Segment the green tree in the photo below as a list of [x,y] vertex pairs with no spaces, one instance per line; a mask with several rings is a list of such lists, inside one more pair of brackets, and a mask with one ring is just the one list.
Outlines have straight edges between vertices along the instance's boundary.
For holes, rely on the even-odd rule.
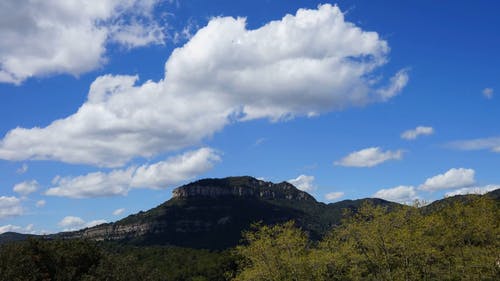
[[272,226],[268,226],[254,225],[254,230],[243,233],[245,244],[237,247],[236,250],[237,254],[242,257],[240,265],[241,270],[235,280],[260,280],[271,281],[294,280],[300,281],[315,280],[323,272],[323,268],[312,253],[311,244],[306,233],[295,227],[292,221],[285,223]]

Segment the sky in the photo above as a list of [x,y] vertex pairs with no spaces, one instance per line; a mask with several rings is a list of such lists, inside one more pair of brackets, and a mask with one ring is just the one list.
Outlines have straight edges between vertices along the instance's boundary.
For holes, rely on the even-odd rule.
[[497,14],[500,4],[495,1],[280,1],[276,0],[230,1],[173,0],[33,1],[6,0],[0,3],[0,181],[0,232],[47,233],[76,229],[117,220],[141,210],[147,210],[169,199],[173,188],[201,178],[247,175],[273,182],[288,181],[325,203],[349,199],[376,197],[407,204],[417,199],[427,202],[458,194],[481,193],[500,188],[500,110],[500,55],[500,19]]

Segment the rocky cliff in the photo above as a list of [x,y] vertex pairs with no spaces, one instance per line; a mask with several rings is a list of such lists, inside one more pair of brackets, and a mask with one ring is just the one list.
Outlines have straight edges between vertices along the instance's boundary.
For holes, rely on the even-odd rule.
[[173,190],[173,198],[177,199],[200,198],[223,198],[228,197],[251,198],[266,200],[293,200],[304,201],[302,200],[316,201],[313,197],[305,192],[299,190],[294,186],[287,182],[282,182],[277,184],[260,180],[247,176],[245,177],[231,177],[220,179],[203,179],[177,188]]
[[193,182],[174,189],[172,199],[150,210],[132,215],[114,223],[108,223],[77,231],[60,233],[49,238],[84,238],[101,241],[119,241],[136,244],[170,244],[174,245],[204,248],[222,248],[235,245],[241,237],[241,231],[247,229],[252,223],[260,221],[267,224],[271,224],[293,220],[304,225],[314,224],[315,219],[296,206],[300,204],[315,207],[324,207],[322,203],[318,203],[311,195],[299,190],[288,182],[275,183],[259,180],[252,177],[244,176],[218,179],[205,179]]
[[175,189],[171,199],[158,206],[147,211],[136,213],[116,222],[104,224],[72,232],[66,232],[50,235],[46,238],[52,239],[61,238],[65,239],[84,238],[101,241],[117,241],[124,244],[143,245],[172,245],[186,247],[216,249],[222,249],[235,246],[241,240],[241,232],[250,228],[253,223],[272,224],[280,223],[292,220],[300,227],[308,232],[311,238],[318,239],[334,226],[339,224],[343,209],[350,209],[354,210],[366,201],[379,205],[396,204],[379,199],[349,200],[332,204],[326,204],[318,202],[310,195],[287,182],[275,183],[259,180],[248,176],[217,179],[205,179],[190,183]]

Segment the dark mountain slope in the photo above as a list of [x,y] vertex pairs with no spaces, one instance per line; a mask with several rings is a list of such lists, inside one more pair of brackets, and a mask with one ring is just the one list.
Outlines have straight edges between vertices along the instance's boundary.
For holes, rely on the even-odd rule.
[[27,234],[18,233],[14,232],[7,232],[0,234],[0,244],[8,242],[20,241],[28,239],[30,237],[37,237],[37,235]]
[[273,224],[293,220],[301,227],[310,233],[311,238],[318,239],[326,233],[331,227],[340,223],[343,208],[357,209],[363,202],[370,201],[375,204],[392,205],[398,204],[378,199],[347,200],[338,203],[326,204],[318,202],[310,195],[285,182],[275,184],[250,177],[230,177],[221,179],[204,179],[174,189],[172,199],[150,210],[132,215],[114,223],[105,224],[74,232],[60,233],[51,237],[74,238],[88,238],[98,240],[109,240],[138,245],[173,245],[187,247],[218,249],[230,247],[236,245],[241,238],[241,232],[249,228],[252,223],[259,222],[266,224]]
[[496,189],[483,195],[472,194],[462,195],[457,195],[434,201],[428,205],[422,207],[422,212],[427,213],[438,212],[444,208],[456,203],[464,203],[469,202],[476,198],[483,196],[491,199],[497,201],[497,203],[500,207],[500,189]]
[[[47,236],[45,238],[85,238],[102,241],[115,241],[119,243],[137,245],[171,245],[197,248],[220,249],[236,245],[241,238],[241,232],[248,229],[252,223],[274,224],[294,220],[298,226],[307,231],[312,239],[318,239],[334,226],[340,224],[344,208],[354,212],[365,202],[392,208],[401,205],[376,198],[353,200],[346,200],[329,204],[318,202],[310,195],[285,182],[275,184],[250,177],[230,177],[221,179],[203,179],[174,189],[172,198],[155,208],[129,216],[119,221],[71,232],[65,232]],[[459,200],[452,197],[437,201],[427,207],[428,211],[438,210],[441,204],[449,204],[450,200]],[[6,234],[0,236],[0,242],[12,240]],[[498,196],[498,190],[486,196]],[[18,234],[15,239],[19,240],[22,235]]]

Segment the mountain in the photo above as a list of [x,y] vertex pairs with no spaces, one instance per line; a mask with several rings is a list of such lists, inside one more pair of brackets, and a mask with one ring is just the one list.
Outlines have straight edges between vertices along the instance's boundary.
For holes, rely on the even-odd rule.
[[447,207],[456,203],[464,203],[472,201],[475,198],[482,196],[484,196],[496,201],[499,207],[500,205],[500,188],[486,193],[483,195],[474,194],[458,195],[447,197],[441,200],[437,200],[427,205],[422,207],[422,211],[425,213],[437,212]]
[[274,224],[292,220],[309,233],[313,239],[318,239],[328,231],[331,227],[340,223],[342,212],[345,208],[356,209],[364,202],[369,201],[375,204],[392,205],[396,204],[379,199],[348,200],[331,204],[318,203],[310,194],[299,190],[288,182],[275,183],[258,180],[252,177],[244,176],[218,179],[203,179],[174,189],[172,198],[164,203],[150,210],[132,215],[113,223],[104,224],[74,232],[59,233],[50,237],[71,238],[87,238],[95,240],[116,241],[123,243],[138,245],[171,245],[197,248],[220,249],[235,246],[240,240],[242,231],[250,228],[252,223]]
[[[319,239],[334,226],[340,224],[343,211],[347,209],[354,211],[366,202],[391,208],[401,205],[396,203],[374,198],[348,200],[327,204],[316,201],[311,195],[298,189],[288,182],[274,183],[245,176],[216,179],[202,179],[174,189],[172,198],[155,208],[132,215],[118,221],[72,232],[65,232],[44,236],[49,239],[60,238],[66,239],[77,238],[85,238],[101,241],[114,241],[121,244],[144,245],[171,245],[195,248],[222,249],[234,246],[240,241],[242,231],[249,229],[252,223],[274,224],[294,220],[298,226],[307,231],[312,239]],[[426,207],[430,211],[439,209],[453,200],[461,200],[460,195],[436,201]],[[0,243],[11,240],[4,233],[0,238]],[[498,199],[498,190],[486,195]],[[15,239],[20,240],[19,233]]]
[[37,235],[29,234],[25,234],[13,232],[7,232],[0,234],[0,244],[8,242],[20,241],[25,240],[31,237],[37,237]]

